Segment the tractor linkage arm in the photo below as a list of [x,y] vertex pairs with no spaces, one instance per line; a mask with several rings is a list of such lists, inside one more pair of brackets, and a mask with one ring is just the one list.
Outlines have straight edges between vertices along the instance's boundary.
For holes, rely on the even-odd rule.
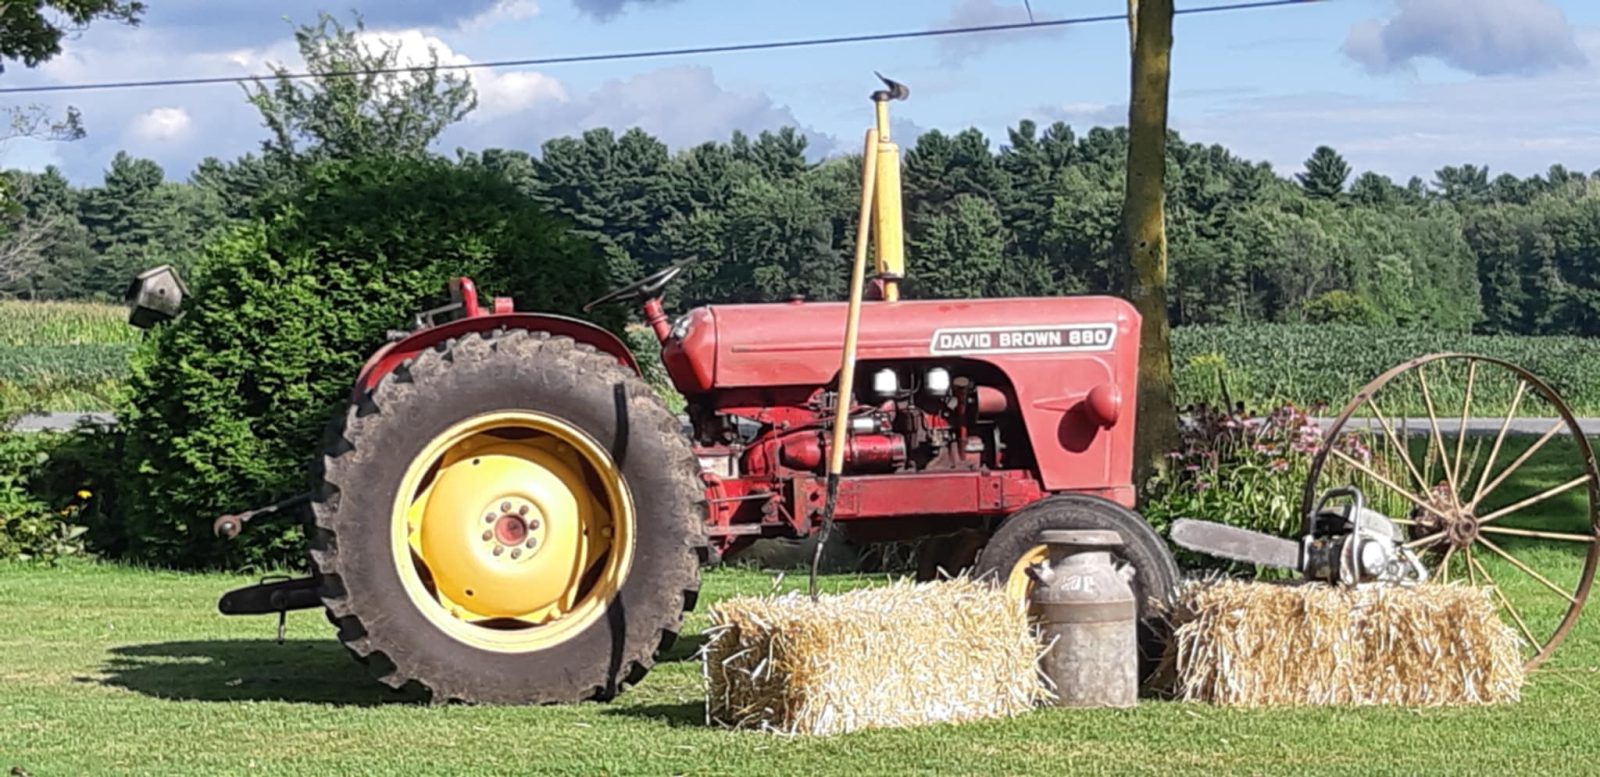
[[237,537],[245,524],[262,515],[268,515],[309,504],[312,494],[306,493],[290,497],[270,505],[234,514],[224,515],[216,519],[213,524],[213,531],[216,536],[226,539],[233,539]]

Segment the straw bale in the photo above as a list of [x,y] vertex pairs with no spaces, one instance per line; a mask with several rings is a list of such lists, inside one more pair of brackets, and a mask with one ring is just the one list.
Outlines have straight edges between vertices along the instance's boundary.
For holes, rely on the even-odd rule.
[[1489,589],[1456,584],[1348,589],[1319,583],[1275,584],[1225,580],[1192,583],[1181,592],[1172,613],[1173,632],[1162,669],[1164,681],[1178,699],[1248,707],[1308,705],[1387,705],[1421,706],[1500,703],[1518,700],[1523,678],[1520,637],[1499,618]]
[[1037,669],[1040,647],[1030,628],[1024,606],[990,584],[959,578],[918,584],[905,582],[812,599],[800,593],[724,600],[710,611],[712,626],[702,656],[706,683],[708,723],[789,733],[828,735],[863,729],[1012,716],[1028,710],[1045,695]]

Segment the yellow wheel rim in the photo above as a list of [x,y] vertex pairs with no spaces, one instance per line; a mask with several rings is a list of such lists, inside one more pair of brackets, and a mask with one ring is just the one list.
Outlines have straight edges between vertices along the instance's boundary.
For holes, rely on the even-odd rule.
[[632,563],[635,518],[632,500],[608,451],[584,431],[559,418],[531,411],[507,411],[481,415],[458,423],[432,439],[408,466],[393,506],[391,550],[408,598],[433,624],[457,640],[484,649],[506,652],[536,651],[566,641],[599,618],[620,588]]
[[1006,582],[1006,591],[1012,598],[1026,601],[1030,595],[1034,580],[1027,575],[1027,569],[1048,560],[1048,547],[1040,543],[1026,550],[1012,568]]

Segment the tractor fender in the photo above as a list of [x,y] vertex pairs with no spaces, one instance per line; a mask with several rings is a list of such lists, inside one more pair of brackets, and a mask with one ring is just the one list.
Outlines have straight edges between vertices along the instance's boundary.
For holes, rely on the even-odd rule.
[[375,387],[381,379],[407,360],[440,343],[477,332],[487,332],[502,329],[519,329],[566,337],[590,346],[617,359],[619,363],[637,374],[641,373],[637,361],[625,343],[610,331],[580,319],[550,314],[526,313],[499,313],[469,316],[411,333],[399,340],[388,343],[372,354],[362,368],[352,388],[352,400],[358,398]]

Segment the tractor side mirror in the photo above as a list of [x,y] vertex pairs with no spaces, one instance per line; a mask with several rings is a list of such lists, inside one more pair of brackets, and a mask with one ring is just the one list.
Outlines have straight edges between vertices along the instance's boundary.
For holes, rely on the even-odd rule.
[[129,323],[136,328],[147,329],[181,315],[182,303],[188,291],[177,270],[170,265],[161,265],[139,273],[130,284],[125,294],[125,301],[130,308]]

